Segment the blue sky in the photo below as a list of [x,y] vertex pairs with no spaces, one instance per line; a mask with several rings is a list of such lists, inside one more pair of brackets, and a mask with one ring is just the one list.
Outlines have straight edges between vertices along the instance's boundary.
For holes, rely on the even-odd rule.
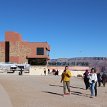
[[106,49],[107,43],[107,0],[0,0],[0,41],[4,41],[4,36],[6,31],[14,31],[20,33],[25,41],[36,42],[43,42],[47,41],[49,44],[51,48],[50,57],[53,58],[60,58],[65,57],[63,58],[80,57],[90,57],[99,56],[106,57],[107,55],[107,47]]

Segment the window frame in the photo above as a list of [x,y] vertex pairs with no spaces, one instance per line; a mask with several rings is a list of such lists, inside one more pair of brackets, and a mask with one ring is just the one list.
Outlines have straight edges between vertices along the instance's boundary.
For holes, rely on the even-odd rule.
[[[36,50],[36,55],[44,55],[44,48],[42,47],[37,47]],[[39,52],[38,53],[38,51],[39,51]]]

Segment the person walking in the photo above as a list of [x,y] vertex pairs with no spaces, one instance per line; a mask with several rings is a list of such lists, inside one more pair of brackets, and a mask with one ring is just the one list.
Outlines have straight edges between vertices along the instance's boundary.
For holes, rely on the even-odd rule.
[[99,88],[101,86],[101,82],[102,80],[100,72],[98,73],[97,74],[98,84]]
[[46,77],[46,69],[44,67],[44,74]]
[[94,98],[92,97],[97,96],[97,76],[95,68],[93,68],[92,67],[91,72],[89,76],[90,89],[91,93],[91,94],[90,98]]
[[89,87],[89,80],[88,75],[89,77],[89,71],[87,69],[83,75],[84,83],[85,83],[86,91]]
[[[69,71],[68,66],[65,66],[65,70],[63,72],[61,76],[61,84],[63,81],[63,89],[64,95],[70,95],[70,79],[72,75],[70,69]],[[68,93],[66,93],[66,88],[67,86]]]
[[107,81],[107,76],[106,72],[103,72],[102,77],[102,83],[105,88],[105,85]]

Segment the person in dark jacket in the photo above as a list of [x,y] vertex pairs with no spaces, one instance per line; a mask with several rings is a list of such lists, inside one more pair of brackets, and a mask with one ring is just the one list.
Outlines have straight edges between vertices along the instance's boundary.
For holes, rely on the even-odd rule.
[[100,88],[102,79],[101,77],[101,74],[99,73],[97,73],[98,85]]
[[107,81],[107,74],[104,72],[103,72],[102,77],[102,81],[104,88]]
[[89,71],[87,69],[83,75],[85,86],[87,91],[87,89],[88,89],[90,85],[89,84],[89,80],[88,75],[89,77]]

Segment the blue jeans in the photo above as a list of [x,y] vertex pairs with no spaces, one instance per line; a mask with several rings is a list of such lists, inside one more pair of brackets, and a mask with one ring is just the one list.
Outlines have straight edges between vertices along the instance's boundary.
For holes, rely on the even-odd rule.
[[90,86],[91,96],[94,96],[95,94],[95,83],[90,83]]

